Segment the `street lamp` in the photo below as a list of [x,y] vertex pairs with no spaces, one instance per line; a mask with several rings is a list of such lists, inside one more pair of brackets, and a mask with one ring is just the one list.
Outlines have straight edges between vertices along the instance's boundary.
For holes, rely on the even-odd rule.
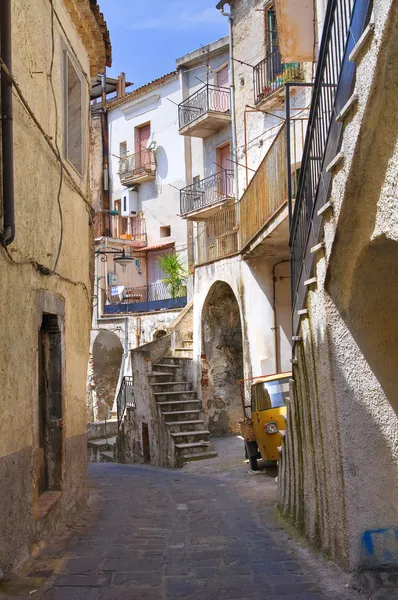
[[102,262],[107,262],[108,259],[107,256],[109,254],[115,255],[113,259],[114,263],[118,264],[122,267],[122,272],[126,272],[126,267],[136,260],[131,256],[125,254],[124,248],[122,251],[118,250],[97,250],[95,253],[96,256],[100,256]]

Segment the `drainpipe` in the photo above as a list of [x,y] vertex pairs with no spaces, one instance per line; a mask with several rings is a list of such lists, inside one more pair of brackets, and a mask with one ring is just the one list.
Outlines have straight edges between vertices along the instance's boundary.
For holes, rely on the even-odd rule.
[[276,283],[277,281],[275,273],[276,272],[276,268],[279,264],[289,262],[289,259],[283,259],[273,265],[272,271],[273,289],[273,302],[272,306],[273,310],[273,327],[272,327],[274,334],[274,345],[275,365],[276,373],[280,373],[281,369],[279,351],[280,353],[278,338],[278,323],[277,319],[276,296]]
[[102,107],[101,117],[103,152],[103,204],[102,208],[105,215],[104,222],[105,226],[103,235],[108,236],[110,235],[110,212],[109,177],[109,142],[108,121],[108,117],[106,109],[106,71],[101,76]]
[[[4,245],[8,245],[12,243],[15,237],[14,183],[13,135],[13,116],[12,93],[12,84],[4,72],[1,73],[1,100],[2,138],[2,166],[3,188],[3,228],[0,232],[0,240]],[[0,5],[0,27],[1,49],[1,57],[9,71],[12,72],[12,47],[11,24],[11,0],[1,0]]]
[[234,72],[233,49],[233,18],[231,14],[224,11],[224,4],[231,4],[228,2],[224,3],[220,3],[217,6],[223,16],[227,17],[229,21],[229,40],[230,56],[229,60],[230,82],[230,94],[232,125],[232,137],[234,177],[235,185],[234,184],[235,192],[235,199],[239,200],[238,171],[237,141],[236,128],[236,119],[235,96],[235,83]]

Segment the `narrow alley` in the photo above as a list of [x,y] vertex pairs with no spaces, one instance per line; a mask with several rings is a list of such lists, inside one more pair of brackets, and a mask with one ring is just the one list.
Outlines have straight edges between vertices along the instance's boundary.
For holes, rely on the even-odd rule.
[[[242,440],[235,437],[215,439],[218,458],[190,464],[181,471],[176,471],[144,466],[103,463],[90,465],[91,492],[96,498],[68,541],[62,538],[42,551],[24,582],[25,592],[12,598],[42,598],[48,600],[117,600],[158,600],[162,599],[243,600],[283,599],[288,600],[354,600],[363,596],[348,588],[348,577],[337,569],[315,559],[304,549],[300,550],[276,522],[274,509],[276,496],[275,471],[262,469],[254,476],[250,473],[242,452]],[[48,579],[40,582],[35,577]]]

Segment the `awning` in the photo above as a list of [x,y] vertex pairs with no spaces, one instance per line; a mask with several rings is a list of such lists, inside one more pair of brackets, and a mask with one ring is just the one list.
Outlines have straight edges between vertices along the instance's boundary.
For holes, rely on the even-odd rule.
[[170,248],[170,249],[175,247],[175,242],[162,242],[164,243],[160,243],[146,246],[147,247],[138,248],[134,249],[134,252],[149,252],[159,250],[165,250]]

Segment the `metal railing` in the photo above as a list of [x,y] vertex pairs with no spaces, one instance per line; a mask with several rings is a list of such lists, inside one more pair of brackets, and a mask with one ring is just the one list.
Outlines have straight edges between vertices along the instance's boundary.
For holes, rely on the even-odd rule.
[[203,87],[179,104],[179,128],[181,129],[197,119],[207,112],[211,111],[225,114],[230,112],[230,89],[209,84],[205,84]]
[[134,408],[136,407],[133,390],[133,376],[124,376],[123,378],[117,398],[117,418],[119,427],[123,419],[125,411],[127,407]]
[[109,293],[104,310],[105,314],[148,312],[178,308],[184,307],[187,302],[187,290],[185,282],[181,281],[175,285],[168,284],[164,282],[159,282],[145,286],[125,288],[119,293],[115,295]]
[[112,215],[111,222],[111,230],[112,238],[117,239],[129,240],[146,244],[147,239],[146,228],[146,222],[144,217],[135,217],[137,216],[124,217],[120,215]]
[[288,197],[287,184],[287,157],[286,126],[282,125],[240,201],[221,210],[203,221],[197,223],[197,229],[195,239],[195,264],[199,265],[226,257],[242,251],[247,245],[262,229],[277,211],[287,204]]
[[307,292],[303,282],[311,276],[313,265],[313,256],[310,252],[311,247],[318,243],[320,237],[322,218],[317,212],[330,198],[331,174],[327,172],[326,168],[336,155],[341,142],[342,125],[335,119],[351,95],[355,79],[355,64],[348,59],[356,39],[360,38],[370,14],[371,0],[330,0],[327,9],[314,84],[311,108],[293,216],[290,230],[292,302],[293,312],[293,330],[298,324],[297,309],[301,309]]
[[235,204],[222,210],[204,221],[197,223],[196,246],[196,264],[201,264],[213,261],[234,254],[238,252],[238,236],[237,205]]
[[239,203],[240,244],[243,249],[268,221],[288,200],[287,179],[287,157],[286,128],[284,124],[274,139],[267,153],[248,186]]
[[137,152],[120,158],[118,174],[122,183],[126,181],[134,179],[146,174],[154,175],[156,172],[156,164],[154,150],[148,150],[144,148]]
[[302,66],[298,63],[283,63],[280,54],[278,47],[266,56],[266,58],[259,62],[253,69],[254,99],[255,104],[258,104],[287,82],[302,81],[304,77]]
[[219,172],[182,189],[180,192],[180,213],[183,215],[193,211],[196,211],[216,203],[226,198],[234,198],[234,174],[233,170],[226,170],[224,169]]

